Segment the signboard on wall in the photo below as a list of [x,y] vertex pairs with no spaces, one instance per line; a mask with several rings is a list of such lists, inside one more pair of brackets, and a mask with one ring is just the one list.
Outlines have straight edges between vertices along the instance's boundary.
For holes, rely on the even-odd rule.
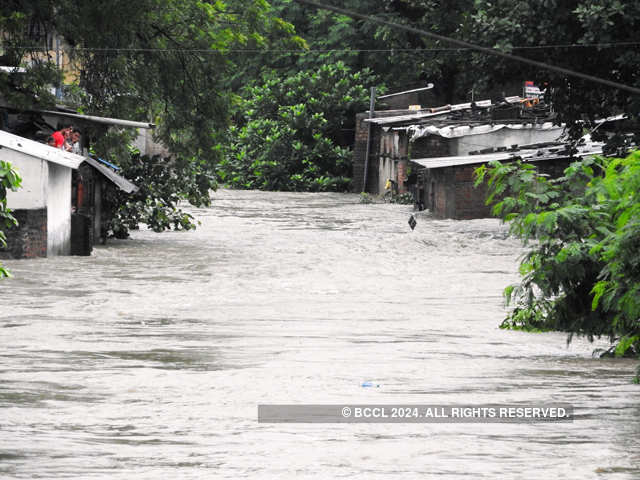
[[523,89],[523,98],[543,99],[545,91],[536,86],[533,81],[525,81]]

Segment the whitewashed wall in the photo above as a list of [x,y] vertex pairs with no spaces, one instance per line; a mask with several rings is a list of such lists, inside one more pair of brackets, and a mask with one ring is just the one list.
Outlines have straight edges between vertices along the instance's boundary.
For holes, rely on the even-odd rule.
[[48,175],[48,162],[7,148],[0,148],[0,160],[9,161],[22,177],[22,188],[15,192],[11,191],[7,191],[7,206],[12,209],[40,209],[46,207],[46,202]]
[[70,255],[71,226],[71,191],[72,169],[52,163],[49,163],[48,189],[47,200],[47,228],[48,232],[47,243],[47,255]]
[[12,209],[47,209],[47,256],[70,254],[71,222],[71,183],[72,169],[3,147],[0,151],[0,159],[10,162],[22,177],[22,188],[15,192],[11,191],[7,192],[7,206]]

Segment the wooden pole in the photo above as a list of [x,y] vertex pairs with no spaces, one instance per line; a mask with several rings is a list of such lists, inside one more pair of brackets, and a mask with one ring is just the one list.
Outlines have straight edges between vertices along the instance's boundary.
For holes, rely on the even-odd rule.
[[[371,137],[371,122],[367,122],[367,138],[365,158],[364,169],[364,175],[362,189],[362,193],[366,192],[368,173],[368,168],[370,151]],[[373,119],[374,115],[375,102],[376,94],[376,87],[371,87],[370,100],[369,119]]]

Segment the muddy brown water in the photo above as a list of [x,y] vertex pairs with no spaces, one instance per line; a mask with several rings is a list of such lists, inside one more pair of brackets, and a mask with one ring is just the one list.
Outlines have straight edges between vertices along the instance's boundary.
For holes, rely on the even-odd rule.
[[[210,209],[192,209],[201,226],[194,232],[134,232],[131,239],[96,248],[92,256],[5,262],[15,277],[0,284],[0,478],[204,479],[209,478],[488,478],[640,479],[640,388],[631,383],[634,361],[592,359],[593,348],[607,344],[577,339],[567,347],[564,333],[529,334],[498,329],[505,312],[500,291],[516,279],[520,246],[496,220],[453,221],[432,219],[421,213],[415,231],[408,228],[409,205],[360,205],[357,195],[219,191]],[[257,404],[542,404],[567,401],[576,408],[573,423],[515,424],[258,424]]]

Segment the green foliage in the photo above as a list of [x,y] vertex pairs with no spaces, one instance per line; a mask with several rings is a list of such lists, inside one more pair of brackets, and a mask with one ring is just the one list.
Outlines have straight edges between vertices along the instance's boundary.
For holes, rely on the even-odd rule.
[[142,187],[133,198],[118,194],[112,198],[112,232],[123,237],[141,221],[158,231],[168,228],[193,228],[191,218],[175,206],[179,200],[187,200],[198,206],[209,204],[209,191],[216,186],[214,172],[221,153],[220,144],[230,122],[230,107],[235,97],[231,90],[232,80],[242,62],[235,50],[259,50],[274,44],[301,41],[293,38],[293,26],[274,16],[270,5],[263,0],[218,0],[205,2],[197,0],[106,0],[100,3],[75,0],[60,0],[54,3],[44,0],[8,0],[0,5],[1,65],[33,64],[27,74],[0,74],[0,93],[12,106],[27,107],[34,103],[54,103],[51,95],[45,95],[50,85],[59,83],[61,76],[56,70],[46,37],[55,30],[71,48],[70,53],[78,75],[78,83],[70,88],[72,101],[83,113],[155,122],[158,126],[154,134],[173,152],[172,160],[139,161],[126,150],[132,135],[91,127],[85,132],[96,154],[123,167],[123,175]]
[[[272,4],[278,15],[295,26],[297,34],[305,40],[308,46],[308,52],[286,52],[259,58],[262,62],[288,76],[300,70],[314,70],[326,64],[342,62],[356,72],[368,68],[379,76],[382,83],[394,91],[423,86],[428,82],[435,82],[437,93],[443,97],[445,102],[452,102],[456,84],[455,79],[471,55],[464,52],[455,53],[448,50],[449,45],[366,20],[356,19],[326,11],[303,6],[291,0],[272,0]],[[379,0],[347,0],[332,3],[343,8],[378,17],[386,20],[460,38],[467,22],[467,11],[473,9],[474,0],[451,0],[444,2],[433,0],[405,0],[401,1]],[[427,98],[431,99],[433,94],[427,94]]]
[[605,335],[615,344],[614,355],[619,356],[640,354],[640,215],[640,152],[636,152],[624,159],[588,158],[572,163],[561,178],[553,179],[538,173],[533,165],[521,162],[506,164],[495,162],[476,171],[478,185],[486,180],[489,191],[488,204],[493,204],[493,213],[510,225],[510,232],[522,240],[528,249],[520,265],[521,283],[505,289],[506,301],[516,306],[502,325],[513,328],[565,331],[589,337]]
[[140,188],[135,194],[126,194],[118,190],[108,190],[106,213],[110,219],[108,225],[108,233],[118,238],[126,238],[130,230],[138,229],[140,223],[157,232],[173,229],[178,230],[188,230],[196,228],[193,217],[181,209],[179,205],[181,201],[187,201],[193,205],[211,205],[208,189],[212,182],[206,171],[193,169],[194,163],[177,157],[164,158],[159,156],[150,157],[142,156],[137,150],[132,149],[124,162],[121,162],[122,173]]
[[[11,209],[7,208],[6,194],[8,189],[15,191],[21,186],[22,179],[18,173],[12,167],[10,163],[0,160],[0,228],[9,228],[18,224],[12,213]],[[0,230],[0,247],[6,247],[6,235],[3,230]],[[0,264],[0,278],[9,277],[10,273]]]
[[198,158],[213,166],[219,159],[217,146],[221,138],[217,132],[224,132],[228,124],[232,96],[229,90],[229,78],[233,76],[235,68],[233,49],[260,49],[266,46],[268,33],[285,31],[288,26],[271,15],[268,4],[262,0],[243,1],[235,0],[204,2],[193,0],[143,0],[132,2],[113,0],[98,3],[75,0],[62,0],[56,4],[55,17],[64,20],[57,23],[60,32],[75,49],[73,54],[80,71],[80,86],[87,92],[84,108],[87,113],[150,121],[159,124],[156,134],[174,153],[186,158]]
[[364,108],[368,100],[366,85],[374,81],[369,70],[354,73],[342,63],[323,66],[316,71],[303,71],[284,79],[269,73],[261,85],[246,88],[237,109],[237,124],[230,130],[231,144],[217,170],[219,181],[235,188],[251,188],[267,190],[312,191],[343,191],[349,188],[351,169],[351,153],[347,147],[351,142],[345,131],[352,127],[356,112]]
[[59,84],[61,77],[55,66],[55,58],[46,55],[47,34],[51,33],[52,28],[47,19],[50,12],[48,3],[43,0],[26,1],[14,0],[5,0],[0,7],[0,66],[21,67],[26,69],[27,73],[11,72],[0,72],[0,98],[4,98],[9,104],[20,108],[51,107],[54,103],[54,97],[50,91],[49,86]]
[[[478,0],[470,14],[472,18],[470,36],[475,42],[532,59],[636,87],[640,87],[640,79],[637,74],[637,66],[640,62],[640,48],[623,46],[624,42],[636,42],[635,33],[640,27],[640,3],[615,0],[547,0],[539,2],[520,0]],[[575,137],[581,136],[585,121],[593,127],[593,120],[624,112],[635,118],[640,111],[640,97],[617,89],[536,67],[483,54],[474,54],[468,69],[478,90],[489,90],[496,85],[503,89],[510,84],[521,85],[522,80],[534,80],[538,84],[547,86],[547,100],[554,101],[559,121],[566,122]]]

